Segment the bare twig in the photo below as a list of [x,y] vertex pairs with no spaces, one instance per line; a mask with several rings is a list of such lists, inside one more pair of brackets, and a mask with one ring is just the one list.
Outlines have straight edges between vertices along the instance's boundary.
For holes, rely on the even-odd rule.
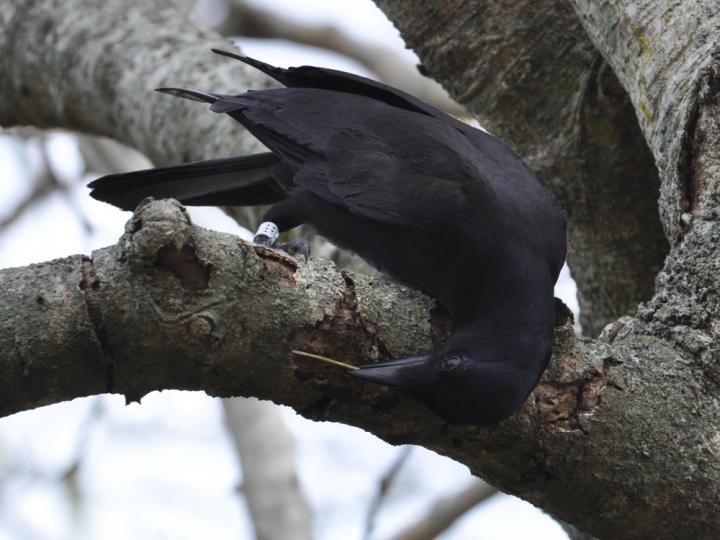
[[471,509],[498,493],[497,489],[480,480],[474,480],[461,491],[450,496],[437,500],[433,503],[429,512],[421,519],[394,536],[392,540],[429,540],[433,539],[446,530]]
[[406,445],[401,448],[390,465],[381,477],[378,486],[378,490],[370,504],[366,520],[366,525],[363,537],[366,540],[370,538],[375,527],[377,518],[393,483],[402,467],[406,462],[412,451],[412,446]]
[[30,208],[36,203],[42,201],[49,195],[57,191],[62,188],[62,183],[57,178],[49,165],[49,163],[42,136],[39,141],[39,170],[34,174],[32,191],[11,210],[7,215],[0,219],[0,230],[9,226],[19,219]]
[[82,493],[78,481],[78,475],[83,463],[92,431],[103,417],[104,413],[104,407],[102,398],[93,398],[91,406],[77,432],[72,460],[61,474],[60,478],[66,490],[73,508],[79,508],[82,498]]
[[87,234],[91,234],[94,228],[81,208],[71,195],[70,185],[60,180],[53,169],[47,151],[47,133],[36,130],[12,130],[18,138],[22,139],[24,144],[30,138],[36,139],[39,151],[38,170],[33,175],[33,189],[6,215],[0,219],[0,231],[14,223],[23,216],[26,211],[49,196],[55,193],[60,193],[68,206],[76,215],[77,219]]

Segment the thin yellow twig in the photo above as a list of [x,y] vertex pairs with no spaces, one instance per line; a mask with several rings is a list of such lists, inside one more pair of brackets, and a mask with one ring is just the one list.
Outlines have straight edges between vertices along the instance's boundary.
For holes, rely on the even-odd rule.
[[330,358],[324,356],[297,350],[292,350],[292,353],[296,355],[305,357],[320,361],[352,370],[360,369],[358,367]]

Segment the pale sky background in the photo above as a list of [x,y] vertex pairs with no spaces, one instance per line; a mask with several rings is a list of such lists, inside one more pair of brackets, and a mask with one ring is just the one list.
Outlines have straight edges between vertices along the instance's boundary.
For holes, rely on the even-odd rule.
[[[0,540],[252,539],[244,504],[236,489],[243,479],[236,455],[223,425],[220,402],[201,393],[168,391],[147,395],[140,404],[125,405],[121,396],[98,396],[50,406],[0,419]],[[314,512],[315,538],[323,540],[353,540],[361,537],[368,505],[380,477],[399,451],[362,430],[338,424],[309,422],[285,408],[285,417],[297,440],[302,487]],[[0,234],[0,268],[23,265],[91,250],[116,242],[129,215],[89,198],[84,183],[77,182],[82,163],[73,137],[57,133],[48,139],[53,168],[60,179],[72,187],[69,195],[55,195],[45,200]],[[466,467],[418,447],[403,467],[380,516],[373,538],[383,539],[418,518],[438,496],[459,491],[471,478]],[[513,540],[517,539],[556,540],[568,538],[553,520],[524,501],[502,495],[478,507],[440,537],[445,540]],[[253,0],[299,21],[332,23],[360,39],[378,41],[401,50],[404,46],[396,31],[371,1],[340,2],[329,0]],[[24,145],[0,133],[0,219],[31,189],[29,182],[33,160],[37,159],[37,142]],[[356,63],[330,53],[277,41],[241,40],[240,44],[247,54],[278,65],[316,64],[368,74]],[[231,220],[215,209],[192,209],[194,222],[209,228],[248,235]],[[79,472],[80,502],[75,502],[59,478],[80,447],[85,457]],[[565,271],[555,293],[577,310],[574,284]],[[93,222],[94,230],[90,235],[78,220],[77,207]],[[83,442],[77,437],[83,430],[87,435]]]

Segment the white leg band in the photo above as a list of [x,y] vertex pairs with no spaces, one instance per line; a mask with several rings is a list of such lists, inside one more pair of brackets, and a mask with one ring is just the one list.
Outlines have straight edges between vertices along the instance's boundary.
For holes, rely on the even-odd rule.
[[263,235],[269,238],[271,245],[275,243],[279,236],[279,229],[274,223],[270,222],[263,222],[259,227],[256,233],[256,236]]

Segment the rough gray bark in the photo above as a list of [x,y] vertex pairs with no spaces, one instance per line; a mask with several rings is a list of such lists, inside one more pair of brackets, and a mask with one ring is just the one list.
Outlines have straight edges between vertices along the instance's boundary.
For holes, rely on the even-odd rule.
[[252,69],[209,53],[211,48],[233,48],[228,42],[216,34],[198,29],[180,14],[172,1],[134,2],[79,0],[11,0],[0,3],[0,74],[0,126],[28,125],[40,127],[64,127],[87,133],[108,136],[140,150],[158,165],[259,151],[260,144],[229,118],[216,117],[200,106],[153,92],[159,86],[176,86],[232,92],[271,85],[270,80]]
[[667,235],[675,242],[680,238],[690,219],[700,217],[717,218],[718,207],[709,206],[704,197],[707,193],[705,182],[711,180],[698,173],[694,159],[698,153],[695,147],[699,117],[717,94],[718,63],[720,26],[720,3],[708,1],[681,2],[640,0],[620,2],[572,0],[572,4],[590,37],[609,62],[631,99],[663,180],[661,192],[661,214]]
[[[433,320],[430,301],[408,290],[377,279],[339,274],[331,264],[316,259],[306,266],[227,236],[191,228],[177,205],[159,202],[141,207],[118,245],[95,252],[90,260],[79,256],[0,273],[0,392],[4,414],[51,402],[107,391],[122,392],[132,400],[158,388],[202,389],[213,395],[251,395],[290,404],[308,417],[341,421],[362,427],[391,442],[420,444],[458,460],[502,490],[517,494],[595,536],[615,538],[713,538],[720,529],[720,438],[720,382],[718,334],[720,330],[720,227],[718,223],[720,154],[720,63],[713,57],[720,32],[710,32],[698,43],[707,54],[696,56],[693,48],[671,50],[672,66],[685,71],[691,81],[663,85],[663,99],[677,104],[657,115],[659,128],[641,124],[660,169],[664,226],[672,249],[658,278],[655,295],[632,317],[621,318],[596,341],[574,337],[569,323],[557,329],[554,358],[541,383],[519,413],[500,425],[486,428],[444,426],[434,416],[389,391],[349,380],[343,372],[292,360],[288,350],[299,347],[357,362],[380,356],[410,354],[427,349],[440,321]],[[467,5],[451,1],[425,15],[425,2],[413,2],[413,14],[395,1],[386,6],[431,69],[448,83],[451,71],[459,86],[481,73],[486,75],[459,100],[477,111],[485,80],[522,85],[524,100],[511,101],[512,94],[488,96],[488,110],[508,100],[526,112],[525,122],[515,122],[516,129],[532,134],[532,110],[553,123],[561,100],[572,106],[574,94],[537,99],[552,82],[553,70],[537,60],[534,79],[492,77],[501,67],[522,64],[525,57],[507,64],[463,49],[468,42],[479,45],[494,38],[498,47],[515,36],[532,41],[533,33],[495,32],[465,33],[500,15],[494,6],[509,9],[524,2]],[[75,116],[56,112],[72,108],[68,97],[94,95],[92,89],[68,89],[51,93],[53,99],[14,109],[0,101],[0,123],[48,119],[82,129],[105,125],[91,121],[92,112],[80,107]],[[0,4],[0,38],[3,51],[19,50],[8,33],[22,34],[21,45],[30,44],[17,14],[32,10],[53,29],[70,7],[48,0]],[[114,124],[162,126],[161,110],[114,107]],[[170,10],[153,12],[166,40],[216,39],[208,35],[173,37],[176,26]],[[609,29],[632,27],[634,14],[621,14],[624,2],[602,12]],[[674,200],[679,178],[691,179],[693,203],[677,225],[682,202]],[[19,52],[10,77],[1,79],[11,101],[18,86],[7,79],[29,80]],[[178,133],[191,133],[200,117],[181,114],[169,128]],[[670,27],[684,28],[682,17],[699,15],[694,6],[667,12]],[[180,136],[167,140],[169,160],[187,151],[193,143]],[[196,58],[206,58],[204,46],[187,44],[183,64],[199,67]],[[90,70],[81,81],[71,78],[64,85],[102,85],[103,76]],[[708,7],[702,29],[717,28],[719,13]],[[134,141],[161,155],[163,148],[139,133]],[[77,1],[86,8],[85,18],[109,7]],[[41,15],[48,4],[57,9],[56,21]],[[543,141],[563,130],[547,128],[537,139]],[[552,65],[572,60],[573,45]],[[211,125],[205,123],[207,140],[218,140]],[[71,37],[73,25],[65,22],[62,39]],[[609,58],[616,53],[597,39],[598,45]],[[651,229],[639,225],[637,239],[644,239]],[[451,61],[447,72],[433,54]],[[128,130],[107,124],[108,135]],[[563,152],[563,146],[546,145],[547,152]],[[531,156],[531,163],[544,164],[540,154]],[[664,56],[662,40],[653,50]],[[627,211],[617,216],[630,223]],[[601,223],[591,230],[603,234]]]
[[[292,360],[291,348],[322,350],[352,360],[376,357],[387,350],[398,352],[430,347],[429,299],[387,282],[339,274],[332,263],[318,259],[307,266],[274,251],[244,243],[235,237],[193,228],[183,208],[173,201],[161,201],[139,207],[117,246],[95,251],[91,258],[78,255],[38,265],[1,271],[0,390],[2,415],[48,403],[105,392],[120,392],[132,401],[159,387],[197,389],[207,386],[208,394],[220,396],[255,394],[281,402],[285,393],[300,410],[314,405],[325,395],[302,378],[324,377],[328,370]],[[344,320],[358,313],[358,303],[369,319]],[[380,340],[374,323],[388,327]],[[400,314],[405,320],[390,329],[389,323]]]
[[[645,537],[661,518],[670,533],[705,532],[717,528],[717,483],[720,473],[712,454],[713,417],[694,429],[689,419],[712,411],[712,404],[689,400],[676,381],[694,374],[687,362],[675,363],[678,351],[661,338],[618,332],[613,345],[576,338],[569,323],[558,329],[555,358],[537,390],[518,414],[497,427],[448,427],[425,410],[383,388],[359,384],[340,371],[291,358],[290,349],[313,350],[355,362],[383,355],[411,354],[430,348],[433,331],[432,302],[393,283],[339,273],[332,264],[318,259],[305,266],[275,252],[240,242],[234,237],[191,227],[179,204],[161,201],[140,206],[118,245],[94,252],[91,259],[78,256],[0,273],[2,369],[0,375],[3,414],[94,393],[120,392],[132,401],[160,388],[202,389],[214,396],[251,395],[291,405],[308,417],[356,424],[391,442],[420,444],[453,457],[504,490],[523,496],[587,530],[617,536],[619,526],[626,537]],[[693,444],[677,445],[678,433]]]

